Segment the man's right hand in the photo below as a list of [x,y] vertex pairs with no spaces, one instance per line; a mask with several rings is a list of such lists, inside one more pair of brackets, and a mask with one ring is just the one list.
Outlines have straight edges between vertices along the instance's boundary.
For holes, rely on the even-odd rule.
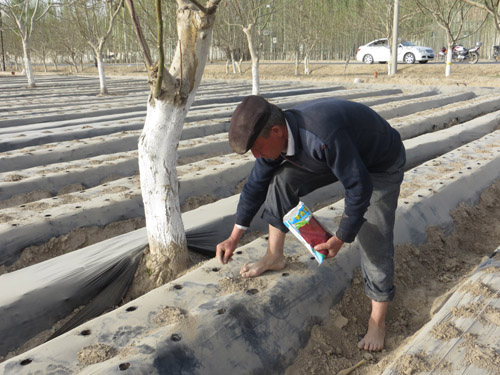
[[234,241],[231,237],[218,244],[216,248],[216,257],[219,261],[220,263],[225,264],[232,260],[232,256],[235,250],[237,245],[237,241]]

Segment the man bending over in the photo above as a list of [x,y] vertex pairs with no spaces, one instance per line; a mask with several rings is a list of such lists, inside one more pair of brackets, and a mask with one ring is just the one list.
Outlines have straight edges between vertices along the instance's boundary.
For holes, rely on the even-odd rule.
[[284,247],[285,235],[288,231],[282,217],[298,204],[301,197],[321,187],[340,181],[345,189],[345,202],[344,211],[337,232],[325,243],[316,245],[314,249],[328,252],[327,258],[334,258],[343,244],[353,242],[355,237],[361,246],[361,268],[365,283],[366,294],[372,301],[372,309],[366,336],[357,344],[360,349],[375,351],[383,349],[385,337],[385,322],[388,303],[394,298],[395,288],[393,284],[394,268],[393,232],[396,208],[406,160],[404,147],[399,134],[389,123],[367,106],[354,102],[329,98],[316,100],[299,105],[292,109],[283,111],[260,96],[248,96],[236,108],[231,119],[229,134],[229,144],[236,153],[243,154],[250,150],[257,160],[241,193],[236,214],[236,223],[229,238],[217,245],[216,257],[224,265],[230,261],[240,239],[263,204],[262,218],[269,224],[268,248],[264,257],[255,263],[244,265],[240,271],[241,277],[256,277],[269,270],[282,270],[285,266]]

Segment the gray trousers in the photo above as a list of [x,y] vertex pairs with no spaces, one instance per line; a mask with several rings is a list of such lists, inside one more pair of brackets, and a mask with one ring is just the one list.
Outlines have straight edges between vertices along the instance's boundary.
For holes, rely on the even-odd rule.
[[[404,172],[404,167],[406,160],[404,147],[396,162],[383,173],[371,173],[373,190],[368,209],[364,216],[366,221],[362,226],[356,238],[360,245],[361,259],[361,268],[365,284],[366,295],[373,300],[379,302],[391,301],[394,297],[395,289],[393,282],[394,274],[394,254],[393,233],[395,217],[399,194]],[[282,219],[285,214],[297,205],[301,197],[321,187],[334,183],[338,180],[333,174],[317,175],[287,162],[285,162],[274,176],[269,187],[262,215],[263,219],[268,223],[286,233],[288,229],[284,226]]]

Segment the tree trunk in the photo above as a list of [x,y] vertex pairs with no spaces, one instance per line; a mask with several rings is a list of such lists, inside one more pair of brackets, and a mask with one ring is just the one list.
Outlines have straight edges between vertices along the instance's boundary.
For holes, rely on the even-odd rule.
[[165,101],[154,99],[148,103],[147,114],[143,131],[139,141],[139,164],[141,185],[149,243],[150,255],[147,264],[157,285],[160,285],[174,277],[178,271],[186,268],[189,263],[189,258],[182,220],[178,196],[178,181],[176,169],[177,155],[177,148],[186,114],[185,108],[176,106]]
[[253,60],[252,58],[252,95],[259,95],[260,93],[260,78],[259,65],[259,61],[257,60]]
[[236,66],[234,52],[232,49],[230,53],[231,58],[233,74],[236,74]]
[[[169,281],[189,264],[189,257],[180,208],[176,167],[177,159],[177,149],[180,139],[185,118],[193,102],[203,74],[211,42],[213,23],[215,19],[215,10],[220,0],[210,0],[205,13],[188,7],[182,0],[178,0],[177,25],[179,40],[175,54],[168,73],[163,66],[163,41],[159,37],[160,57],[156,72],[151,75],[151,94],[144,128],[139,141],[139,164],[141,185],[149,243],[149,251],[151,255],[146,264],[151,271],[151,276],[158,286]],[[158,35],[162,35],[161,22]],[[156,15],[161,21],[161,11]]]
[[103,95],[109,94],[106,85],[106,80],[105,76],[104,65],[101,53],[96,53],[97,65],[99,75],[100,89],[100,94]]
[[32,88],[36,87],[35,79],[34,77],[33,70],[30,58],[29,47],[28,43],[27,41],[23,39],[22,43],[23,47],[23,56],[25,73],[28,81],[28,87]]
[[249,26],[242,28],[247,38],[248,45],[251,57],[252,63],[252,95],[260,95],[260,83],[259,62],[260,58],[253,39],[253,26],[251,23]]
[[450,76],[451,72],[452,59],[453,49],[453,43],[448,43],[448,48],[446,56],[445,71],[445,77],[446,77]]
[[44,72],[47,73],[48,71],[47,63],[46,61],[47,57],[46,50],[43,46],[41,49],[41,55],[42,61],[44,68]]
[[295,76],[298,76],[299,72],[299,51],[297,50],[295,54]]
[[78,73],[78,71],[77,58],[75,53],[72,53],[70,57],[71,57],[70,66],[70,72],[72,72],[74,67],[75,72]]
[[241,57],[240,59],[236,64],[239,75],[240,74],[242,73],[241,68],[242,60],[243,60]]

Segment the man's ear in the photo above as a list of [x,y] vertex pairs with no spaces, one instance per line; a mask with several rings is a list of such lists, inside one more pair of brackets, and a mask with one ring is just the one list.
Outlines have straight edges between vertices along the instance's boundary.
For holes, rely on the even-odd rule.
[[273,125],[271,128],[271,133],[279,137],[281,137],[283,134],[283,130],[281,126],[277,125]]

